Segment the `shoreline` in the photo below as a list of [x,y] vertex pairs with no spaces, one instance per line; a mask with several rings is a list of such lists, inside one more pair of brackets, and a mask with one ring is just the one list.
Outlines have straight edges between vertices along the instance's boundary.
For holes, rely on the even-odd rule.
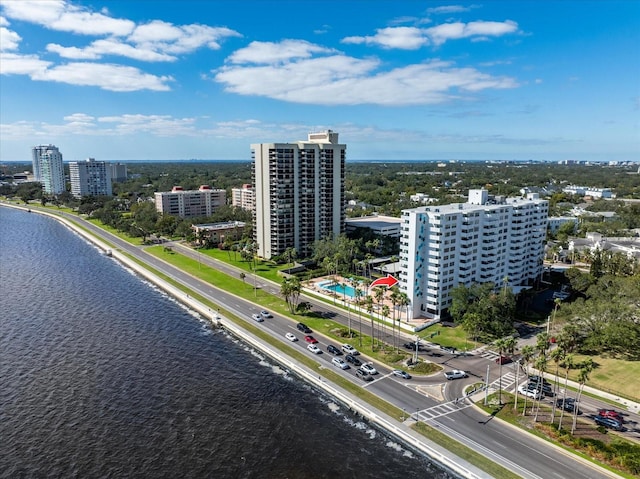
[[8,203],[3,201],[0,205],[27,212],[36,213],[55,219],[90,243],[135,272],[139,276],[153,284],[175,299],[195,311],[215,326],[223,328],[231,334],[267,356],[281,366],[289,370],[302,380],[327,394],[338,403],[349,409],[411,450],[426,456],[439,468],[452,476],[471,479],[488,479],[493,477],[423,436],[410,429],[411,420],[401,422],[379,411],[310,370],[274,347],[262,341],[230,320],[224,318],[208,307],[164,280],[94,235],[60,214],[36,208]]

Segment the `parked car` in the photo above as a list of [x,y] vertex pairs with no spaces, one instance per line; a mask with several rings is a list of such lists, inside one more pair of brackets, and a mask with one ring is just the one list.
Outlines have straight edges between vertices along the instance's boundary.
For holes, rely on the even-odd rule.
[[363,380],[368,382],[373,380],[373,377],[367,372],[362,369],[357,369],[356,372],[356,377],[358,377]]
[[537,400],[541,398],[542,396],[542,392],[537,389],[533,388],[533,389],[528,388],[527,385],[522,385],[518,387],[518,392],[523,395]]
[[258,322],[263,322],[264,320],[260,314],[252,314],[252,319]]
[[338,357],[334,357],[332,360],[332,364],[344,370],[349,369],[350,367],[344,360]]
[[453,370],[451,371],[445,372],[444,375],[445,376],[447,380],[451,380],[469,377],[465,371],[459,370]]
[[309,344],[307,347],[308,350],[315,354],[320,354],[322,353],[321,349],[314,344]]
[[375,375],[378,374],[378,371],[374,368],[372,364],[368,363],[366,363],[361,366],[361,369],[371,375]]
[[260,312],[260,315],[264,318],[268,319],[273,317],[271,313],[265,310],[264,310]]
[[[573,413],[576,407],[575,399],[570,397],[566,397],[568,398],[562,398],[557,400],[556,402],[556,406],[563,409],[568,412]],[[578,414],[580,414],[580,411],[578,411]]]
[[610,409],[599,409],[598,411],[598,415],[602,417],[605,417],[615,419],[622,423],[624,422],[622,415],[618,412],[614,410]]
[[342,355],[342,352],[335,346],[331,344],[329,344],[326,349],[329,352],[332,354],[337,356]]
[[593,417],[597,425],[612,429],[619,431],[623,430],[622,422],[616,419],[609,417],[605,417],[598,415]]
[[314,337],[310,335],[306,335],[304,338],[307,343],[314,344],[318,343],[318,340],[314,338]]
[[286,339],[287,339],[292,342],[298,341],[298,338],[292,333],[289,332],[285,334]]
[[529,383],[536,383],[540,382],[543,384],[550,384],[545,378],[537,375],[529,375],[528,377]]
[[305,325],[305,324],[300,322],[300,323],[297,324],[297,329],[306,334],[308,334],[312,333],[312,330]]
[[343,344],[341,349],[345,354],[349,354],[355,356],[359,355],[360,354],[358,350],[351,345],[347,344]]
[[348,362],[353,364],[357,367],[361,365],[362,363],[359,359],[351,354],[347,354],[344,359]]
[[411,377],[412,376],[408,373],[402,370],[397,369],[392,371],[392,374],[399,377],[406,379],[410,379]]
[[554,396],[554,392],[552,387],[550,384],[546,383],[529,382],[526,386],[530,389],[536,389],[546,396]]

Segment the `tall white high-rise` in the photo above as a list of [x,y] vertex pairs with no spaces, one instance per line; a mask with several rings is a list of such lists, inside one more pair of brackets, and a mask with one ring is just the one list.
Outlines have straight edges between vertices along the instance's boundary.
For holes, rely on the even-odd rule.
[[112,196],[112,181],[110,164],[103,161],[97,161],[93,158],[89,158],[83,162],[70,162],[69,167],[71,190],[72,195],[77,198],[85,196]]
[[335,237],[344,231],[345,210],[344,206],[344,185],[346,145],[338,143],[338,133],[328,130],[320,133],[310,133],[307,140],[290,143],[274,143],[252,144],[253,170],[253,179],[255,194],[255,229],[254,236],[258,246],[258,256],[268,259],[281,254],[289,248],[295,248],[300,257],[310,253],[309,248],[314,241],[330,236]]
[[62,154],[56,146],[52,145],[40,145],[32,148],[32,160],[34,180],[42,183],[44,192],[51,194],[58,194],[65,191],[65,180]]
[[538,194],[530,194],[525,198],[489,197],[487,190],[470,190],[468,202],[438,206],[428,206],[403,210],[400,253],[400,289],[408,295],[414,317],[440,318],[451,304],[450,290],[456,286],[493,282],[497,288],[509,285],[514,291],[531,286],[542,273],[548,213],[548,201],[539,199]]

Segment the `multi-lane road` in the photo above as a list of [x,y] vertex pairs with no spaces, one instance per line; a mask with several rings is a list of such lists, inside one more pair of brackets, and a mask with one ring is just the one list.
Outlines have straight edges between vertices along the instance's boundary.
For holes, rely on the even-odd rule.
[[[474,407],[468,399],[462,398],[463,385],[484,379],[490,364],[490,383],[497,380],[498,367],[491,358],[469,355],[459,356],[438,350],[432,350],[430,360],[442,364],[445,369],[460,369],[468,372],[470,377],[462,380],[446,381],[442,373],[426,378],[415,377],[408,380],[393,376],[390,369],[380,364],[374,364],[379,373],[370,383],[355,377],[355,366],[343,371],[331,364],[332,355],[325,349],[329,343],[341,345],[318,334],[314,334],[323,353],[317,355],[307,350],[304,335],[296,329],[296,322],[276,314],[258,325],[266,331],[295,347],[365,388],[405,411],[407,418],[419,419],[525,478],[554,478],[571,479],[619,477],[611,473],[598,468],[520,430],[495,419]],[[252,313],[258,313],[265,308],[202,281],[144,252],[143,248],[132,245],[87,222],[83,222],[83,227],[112,244],[118,249],[148,264],[155,269],[179,282],[223,308],[250,322]],[[237,277],[239,272],[233,267],[187,248],[180,248],[180,252],[198,259],[204,267],[212,267]],[[345,323],[349,320],[343,311],[309,296],[304,299],[313,304],[314,310],[331,316],[334,321]],[[279,286],[257,277],[258,288],[279,295]],[[504,382],[508,381],[513,373],[512,366],[503,366]],[[351,314],[351,321],[367,335],[369,328],[366,321],[358,327],[356,318]],[[300,340],[292,344],[283,336],[288,332],[295,334]],[[596,409],[599,405],[589,398],[583,407]],[[75,223],[79,218],[70,215],[69,219]],[[358,359],[367,361],[363,353]]]

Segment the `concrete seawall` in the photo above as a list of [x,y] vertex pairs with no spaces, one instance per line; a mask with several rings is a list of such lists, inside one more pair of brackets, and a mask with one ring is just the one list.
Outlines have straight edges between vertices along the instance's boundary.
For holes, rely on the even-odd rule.
[[[330,382],[272,346],[267,344],[232,321],[219,315],[210,308],[154,274],[127,256],[114,249],[107,243],[94,236],[63,216],[44,210],[31,208],[31,212],[45,215],[57,220],[97,247],[109,253],[112,257],[133,270],[137,274],[209,320],[215,325],[223,328],[261,352],[305,381],[322,390],[346,407],[357,413],[370,423],[378,427],[409,447],[430,457],[434,462],[454,476],[471,479],[490,479],[490,475],[412,430],[407,422],[402,422],[376,410],[349,393]],[[28,208],[2,202],[1,205],[24,211]]]

